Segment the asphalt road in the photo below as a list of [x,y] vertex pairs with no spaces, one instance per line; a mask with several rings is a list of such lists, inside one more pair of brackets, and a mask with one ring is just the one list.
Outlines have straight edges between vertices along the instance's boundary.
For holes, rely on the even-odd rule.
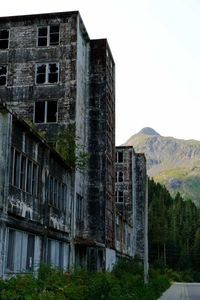
[[163,294],[164,295],[157,300],[200,300],[200,283],[175,283]]

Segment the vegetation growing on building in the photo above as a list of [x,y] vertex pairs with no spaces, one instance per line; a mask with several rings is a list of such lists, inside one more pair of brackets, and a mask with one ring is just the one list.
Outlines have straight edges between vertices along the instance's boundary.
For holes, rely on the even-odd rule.
[[70,123],[67,127],[60,132],[57,139],[55,147],[56,150],[62,157],[71,168],[76,169],[83,171],[87,165],[89,157],[88,152],[87,154],[84,150],[84,146],[80,142],[80,138],[76,136],[76,127],[74,123]]

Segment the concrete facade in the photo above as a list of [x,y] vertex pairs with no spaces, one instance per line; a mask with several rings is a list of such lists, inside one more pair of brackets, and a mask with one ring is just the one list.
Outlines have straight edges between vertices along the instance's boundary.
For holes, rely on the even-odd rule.
[[146,180],[146,160],[144,154],[139,153],[135,153],[133,147],[129,146],[116,147],[116,158],[115,162],[116,168],[115,192],[116,206],[116,248],[118,256],[129,256],[133,257],[136,255],[142,260],[144,260],[145,252],[145,241],[147,233],[145,230],[145,224],[147,221],[145,218],[145,211],[149,208],[146,204],[147,199]]
[[[1,250],[0,275],[5,277],[11,274],[36,271],[40,261],[65,268],[76,265],[85,267],[91,270],[111,270],[118,256],[134,257],[137,253],[143,260],[145,250],[144,227],[145,229],[146,163],[144,155],[135,153],[132,147],[117,147],[115,152],[115,64],[106,39],[94,40],[90,39],[78,11],[57,13],[0,18],[0,181],[0,244]],[[76,156],[80,157],[81,151],[88,154],[87,166],[81,170],[68,165],[54,149],[58,136],[71,125],[75,126]],[[117,160],[115,164],[115,153]],[[45,136],[45,140],[40,136]]]
[[72,171],[55,151],[45,143],[43,139],[31,128],[15,114],[11,113],[5,106],[1,104],[0,109],[0,200],[0,276],[5,278],[19,273],[36,272],[38,267],[41,262],[45,262],[64,269],[68,269],[71,263],[72,233],[72,209],[74,196]]
[[0,18],[0,101],[4,102],[23,118],[43,133],[50,144],[54,145],[60,133],[70,124],[75,124],[77,141],[83,150],[90,155],[87,167],[84,171],[76,170],[73,175],[74,191],[71,231],[73,241],[71,249],[71,258],[72,264],[83,265],[91,269],[105,269],[109,262],[110,252],[115,249],[115,216],[114,183],[115,119],[115,65],[108,44],[106,40],[90,40],[81,18],[78,12],[57,13]]

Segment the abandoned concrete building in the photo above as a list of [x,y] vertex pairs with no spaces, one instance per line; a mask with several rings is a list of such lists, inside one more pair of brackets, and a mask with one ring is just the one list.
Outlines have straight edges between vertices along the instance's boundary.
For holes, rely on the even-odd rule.
[[[91,40],[78,11],[44,14],[7,17],[0,18],[0,100],[1,104],[0,115],[0,228],[0,277],[10,273],[33,272],[41,260],[67,269],[70,265],[83,266],[93,270],[110,270],[118,257],[122,254],[133,256],[137,253],[143,256],[143,201],[144,175],[146,171],[144,156],[132,154],[132,167],[127,165],[130,171],[127,178],[129,189],[123,195],[130,193],[122,206],[121,188],[117,189],[117,196],[115,200],[115,64],[106,39]],[[58,138],[71,124],[75,127],[76,153],[78,157],[82,151],[89,154],[86,167],[81,170],[77,168],[73,169],[53,149]],[[117,228],[120,222],[125,223],[126,247]],[[133,184],[137,171],[139,175],[137,189]],[[124,155],[130,158],[130,150],[124,149]],[[121,178],[119,163],[118,177]],[[45,135],[45,142],[40,134]],[[115,211],[117,205],[117,218]]]
[[48,142],[54,144],[59,134],[70,124],[75,124],[76,136],[79,144],[89,156],[87,168],[83,171],[75,170],[74,177],[73,221],[72,226],[73,244],[71,258],[73,263],[87,266],[93,269],[108,269],[115,260],[114,217],[114,210],[115,204],[114,191],[115,119],[115,65],[106,39],[90,40],[81,18],[78,12],[55,13],[0,18],[0,99],[10,107],[21,117],[33,123],[36,128],[44,132]]
[[145,214],[147,197],[146,192],[147,177],[146,172],[146,160],[143,153],[136,153],[132,146],[121,146],[116,148],[116,163],[115,161],[116,168],[115,170],[116,174],[115,187],[116,209],[116,245],[117,255],[122,256],[133,256],[137,255],[140,259],[144,260],[144,256],[146,255],[145,234],[146,236],[145,228],[146,218]]

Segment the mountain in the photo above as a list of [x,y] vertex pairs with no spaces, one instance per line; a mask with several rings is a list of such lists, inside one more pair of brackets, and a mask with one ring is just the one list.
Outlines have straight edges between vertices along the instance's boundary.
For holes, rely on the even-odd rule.
[[144,152],[147,160],[147,171],[149,176],[154,178],[154,180],[165,185],[172,195],[173,196],[178,192],[182,195],[185,200],[190,199],[200,207],[200,141],[178,139],[171,137],[166,137],[162,136],[153,129],[145,126],[141,131],[129,138],[124,145],[133,146],[136,152]]

